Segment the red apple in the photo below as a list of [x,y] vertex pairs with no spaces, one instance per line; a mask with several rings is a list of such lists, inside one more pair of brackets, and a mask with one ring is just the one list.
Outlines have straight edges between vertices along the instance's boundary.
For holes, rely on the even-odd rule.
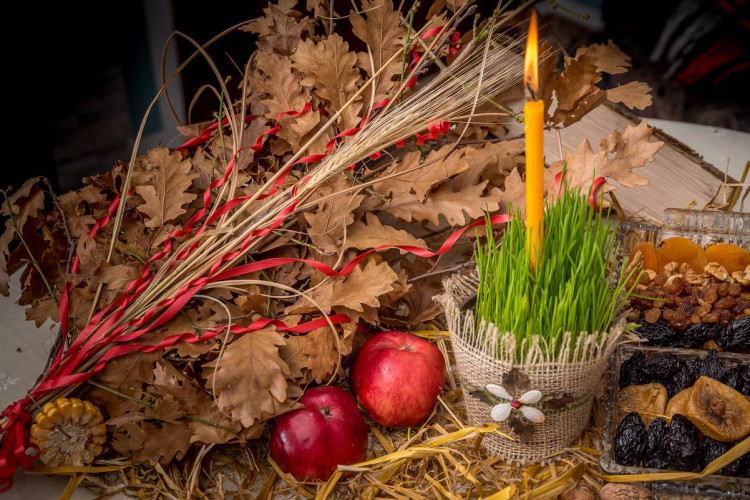
[[350,372],[350,387],[360,404],[374,421],[389,427],[415,426],[425,421],[433,410],[444,381],[444,359],[440,350],[428,341],[400,332],[388,332],[375,335],[366,342],[358,352]]
[[339,464],[350,464],[363,461],[366,457],[368,428],[364,419],[352,397],[342,389],[335,387],[318,387],[307,390],[298,401],[306,407],[283,414],[277,418],[271,434],[270,455],[283,471],[292,475],[299,481],[326,481]]

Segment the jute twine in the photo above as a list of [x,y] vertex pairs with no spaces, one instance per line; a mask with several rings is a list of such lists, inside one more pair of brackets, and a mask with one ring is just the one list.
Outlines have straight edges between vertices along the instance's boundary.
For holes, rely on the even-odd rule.
[[588,423],[594,398],[598,393],[607,365],[607,360],[614,350],[622,332],[622,323],[605,333],[580,335],[574,342],[569,333],[564,336],[559,350],[553,345],[546,347],[538,336],[534,336],[531,344],[522,359],[519,353],[524,352],[525,341],[519,345],[511,333],[499,333],[495,325],[482,322],[476,326],[473,310],[461,311],[459,306],[477,289],[478,279],[476,273],[468,276],[455,275],[443,281],[444,293],[436,298],[444,310],[464,394],[470,426],[479,426],[492,421],[491,412],[493,406],[472,395],[472,391],[490,384],[502,385],[503,374],[515,367],[530,378],[529,390],[540,390],[544,396],[567,392],[575,401],[562,410],[546,411],[544,424],[534,424],[534,433],[527,443],[520,442],[506,421],[498,423],[502,432],[516,437],[515,442],[496,435],[486,435],[482,443],[490,453],[510,463],[524,466],[534,463],[543,463],[576,441]]

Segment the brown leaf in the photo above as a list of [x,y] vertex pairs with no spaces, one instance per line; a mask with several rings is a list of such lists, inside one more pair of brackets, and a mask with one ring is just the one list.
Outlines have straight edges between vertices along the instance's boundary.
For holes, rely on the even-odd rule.
[[[334,33],[317,44],[310,39],[301,42],[292,57],[296,69],[308,75],[303,84],[315,87],[317,96],[329,103],[328,111],[332,113],[341,110],[346,102],[358,91],[357,82],[360,77],[360,73],[355,67],[357,57],[355,53],[348,50],[349,46],[340,36]],[[344,110],[341,119],[345,129],[357,126],[359,122],[358,116],[362,106],[361,97]]]
[[376,247],[380,245],[388,245],[411,246],[426,248],[426,243],[421,239],[416,238],[404,230],[399,230],[391,226],[387,226],[383,225],[375,214],[368,212],[366,215],[366,222],[361,220],[349,227],[347,234],[347,238],[345,248],[356,248],[362,250]]
[[482,148],[465,148],[465,158],[468,164],[468,169],[473,172],[477,180],[489,180],[492,185],[501,186],[509,173],[523,160],[524,142],[520,140],[502,141],[494,143],[486,143]]
[[606,91],[607,100],[616,103],[620,103],[631,109],[644,109],[652,104],[652,96],[649,94],[652,89],[648,84],[641,82],[634,81],[626,84]]
[[307,366],[316,382],[321,383],[329,379],[337,365],[339,358],[337,345],[338,333],[332,332],[329,325],[315,330],[306,335],[307,342],[303,349],[304,354],[308,356],[307,362]]
[[[308,293],[309,297],[321,307],[325,313],[330,313],[332,309],[343,307],[359,313],[365,312],[366,305],[375,308],[381,306],[378,297],[393,290],[393,283],[398,280],[398,276],[387,263],[379,263],[373,258],[369,258],[348,276],[326,281]],[[286,313],[300,314],[318,312],[318,308],[303,296],[297,303],[287,308]]]
[[570,120],[569,115],[575,115],[579,120],[583,115],[582,110],[577,109],[583,100],[589,107],[592,102],[591,96],[598,93],[603,93],[596,85],[602,78],[596,67],[596,60],[594,56],[583,54],[576,59],[566,58],[566,69],[560,74],[553,78],[551,84],[557,98],[557,107],[550,120],[559,123]]
[[[632,188],[636,185],[647,185],[650,180],[637,174],[633,170],[644,166],[647,161],[653,161],[655,155],[664,145],[662,141],[648,142],[655,129],[649,128],[646,121],[642,121],[638,126],[628,126],[623,134],[614,131],[606,138],[601,140],[601,150],[595,154],[588,140],[584,140],[578,147],[575,154],[566,150],[567,171],[565,180],[570,183],[570,187],[576,187],[585,192],[589,191],[593,179],[600,176],[614,180],[626,187]],[[564,162],[558,161],[553,164],[550,170],[552,174],[562,171]],[[610,185],[609,190],[615,188]]]
[[181,154],[176,152],[171,154],[166,147],[158,147],[149,150],[145,157],[140,158],[134,170],[133,181],[135,191],[144,199],[144,203],[138,206],[138,210],[147,217],[145,226],[149,228],[159,228],[167,222],[172,221],[187,211],[182,207],[197,197],[187,191],[198,174],[189,174],[190,166],[190,160],[181,161]]
[[54,322],[59,322],[59,311],[58,306],[52,298],[46,298],[48,299],[34,301],[33,305],[25,310],[26,320],[33,320],[36,327],[38,328],[42,326],[46,321],[51,319]]
[[159,398],[155,401],[153,407],[146,407],[144,415],[148,418],[167,422],[176,423],[185,414],[180,408],[180,404],[172,395],[167,395]]
[[439,225],[439,219],[442,215],[451,226],[466,224],[466,214],[472,219],[482,216],[486,210],[495,211],[499,209],[499,202],[504,198],[498,189],[492,189],[485,197],[483,193],[489,181],[483,181],[475,185],[467,185],[466,179],[471,177],[471,174],[464,177],[460,176],[440,186],[438,190],[428,195],[424,203],[420,203],[416,196],[410,193],[395,193],[390,203],[385,205],[384,210],[393,215],[407,222],[416,221],[428,221],[435,225]]
[[[250,77],[250,84],[253,91],[264,97],[259,100],[267,110],[264,116],[269,119],[275,121],[279,114],[290,111],[301,111],[307,102],[311,101],[310,90],[302,86],[302,78],[292,69],[291,60],[287,57],[282,57],[267,51],[259,51],[255,53],[254,69]],[[295,149],[301,148],[303,137],[307,134],[321,121],[319,112],[312,111],[298,117],[285,116],[280,120],[281,129],[277,136],[283,139]]]
[[612,74],[626,73],[631,65],[629,56],[624,53],[614,44],[612,40],[608,40],[607,44],[594,44],[587,46],[578,48],[575,57],[577,59],[583,55],[588,55],[594,58],[596,66],[596,71]]
[[268,7],[263,9],[265,16],[252,20],[240,29],[251,32],[259,35],[258,48],[262,50],[275,51],[282,55],[287,56],[293,54],[298,43],[304,33],[310,32],[313,25],[312,20],[306,17],[299,19],[300,13],[292,9],[296,4],[298,0],[279,0],[278,4],[268,3]]
[[99,267],[106,258],[105,249],[97,245],[96,241],[87,234],[78,239],[76,253],[79,259],[79,272],[86,276],[93,276],[97,271]]
[[162,422],[158,425],[145,421],[140,423],[128,423],[122,426],[121,430],[113,435],[112,445],[115,450],[124,455],[130,455],[134,461],[141,463],[168,465],[173,459],[180,460],[190,446],[191,431],[189,426],[183,423],[176,423]]
[[[330,198],[319,204],[316,211],[304,213],[304,217],[309,227],[308,234],[313,244],[320,248],[323,252],[330,253],[338,252],[341,241],[343,239],[346,227],[354,221],[352,212],[359,207],[365,195],[350,192]],[[328,196],[352,186],[343,176],[339,175],[329,181],[316,191],[315,197],[311,201]]]
[[519,170],[515,167],[505,179],[505,188],[502,194],[507,213],[511,213],[515,214],[520,208],[521,215],[525,214],[525,196],[526,192],[525,188],[525,184],[521,177]]
[[447,154],[452,149],[453,145],[447,145],[429,153],[422,163],[423,167],[419,169],[421,152],[417,151],[406,153],[401,161],[397,162],[384,172],[383,176],[388,175],[403,173],[374,185],[375,189],[384,194],[414,192],[418,201],[423,202],[432,187],[467,169],[469,165],[465,159],[463,150],[457,150]]
[[243,336],[228,345],[219,363],[213,361],[203,365],[208,375],[208,387],[215,387],[218,394],[218,405],[235,419],[241,421],[243,426],[249,427],[259,421],[266,420],[290,408],[292,403],[289,401],[287,377],[290,373],[289,367],[279,356],[279,347],[285,344],[283,336],[279,333],[270,329],[263,329]]
[[[358,65],[370,76],[379,71],[395,53],[402,52],[406,34],[406,29],[400,22],[400,13],[393,8],[392,0],[363,0],[361,8],[366,15],[366,19],[357,13],[352,12],[349,17],[352,24],[352,32],[370,47],[372,57],[366,52],[357,53]],[[401,58],[396,57],[377,78],[375,89],[374,102],[378,102],[386,97],[399,81],[394,81],[394,77],[401,75],[402,63]],[[372,96],[372,92],[365,92],[365,106],[369,106]]]
[[100,268],[98,274],[99,280],[107,285],[109,290],[119,290],[123,289],[131,282],[140,276],[141,270],[140,266],[123,264],[113,265],[104,262]]
[[[11,195],[6,202],[5,198],[0,199],[0,215],[6,217],[5,230],[0,236],[0,252],[10,255],[9,247],[11,242],[16,236],[17,230],[23,233],[26,223],[29,219],[37,218],[44,207],[44,194],[37,184],[40,178],[36,177],[29,180],[18,190]],[[11,211],[12,209],[13,219],[10,218]],[[10,203],[10,211],[7,204]]]

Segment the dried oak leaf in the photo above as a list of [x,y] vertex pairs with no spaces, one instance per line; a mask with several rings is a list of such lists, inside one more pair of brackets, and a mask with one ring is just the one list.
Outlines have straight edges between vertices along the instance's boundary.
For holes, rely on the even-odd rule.
[[285,344],[283,335],[271,329],[263,329],[243,336],[229,344],[219,362],[215,360],[203,365],[207,378],[207,387],[214,387],[218,395],[218,407],[232,415],[232,419],[239,420],[246,428],[258,422],[266,420],[291,409],[294,403],[289,400],[293,386],[289,386],[286,379],[290,374],[289,366],[279,357],[279,347]]
[[159,228],[187,212],[182,206],[194,200],[197,195],[187,192],[197,174],[189,174],[190,166],[190,160],[182,161],[180,153],[170,153],[166,147],[157,147],[148,151],[145,157],[139,159],[133,174],[133,183],[135,191],[143,198],[144,203],[137,207],[138,211],[146,216],[145,227],[150,228]]
[[277,4],[269,2],[267,8],[263,9],[265,16],[250,21],[239,29],[260,35],[257,47],[262,50],[274,51],[284,56],[292,55],[303,34],[311,32],[313,25],[313,20],[306,17],[300,18],[301,13],[293,9],[298,0],[279,0]]
[[642,110],[652,104],[652,96],[648,94],[652,89],[648,84],[641,82],[634,81],[626,84],[606,91],[606,96],[608,100],[614,103],[621,103],[631,109],[637,109]]
[[[334,33],[327,38],[317,43],[309,39],[301,42],[292,56],[294,68],[308,75],[302,84],[315,87],[315,95],[329,103],[328,111],[332,113],[341,110],[346,102],[358,91],[357,83],[360,78],[360,74],[355,65],[357,58],[356,54],[348,50],[349,46],[342,37]],[[343,111],[341,118],[345,129],[357,126],[359,122],[358,116],[363,104],[360,97]]]
[[[254,61],[253,70],[249,78],[250,88],[261,97],[260,102],[266,109],[264,116],[271,120],[276,120],[279,114],[290,111],[301,111],[312,98],[309,89],[303,86],[301,77],[292,69],[291,60],[287,57],[282,57],[267,51],[256,51]],[[297,117],[287,116],[282,117],[280,121],[281,129],[277,136],[285,140],[294,150],[300,148],[303,143],[303,138],[316,127],[320,121],[320,113],[311,111]]]
[[122,426],[114,433],[112,445],[115,450],[124,455],[130,455],[135,462],[147,463],[153,466],[159,463],[165,466],[175,459],[181,459],[190,446],[191,431],[189,426],[181,423],[160,422],[158,425],[147,421],[137,423],[127,423]]
[[601,75],[596,68],[596,60],[594,56],[583,54],[576,59],[566,58],[566,68],[562,73],[552,78],[551,85],[557,99],[557,106],[551,116],[551,121],[567,126],[578,121],[588,112],[600,104],[606,97],[606,93],[595,85],[601,80]]
[[51,298],[34,300],[31,306],[25,310],[26,319],[33,322],[37,328],[41,327],[48,319],[58,323],[60,317],[59,314],[58,304]]
[[[44,207],[44,195],[38,184],[41,178],[37,177],[25,182],[23,186],[6,199],[0,200],[0,216],[6,217],[5,229],[0,236],[0,254],[4,254],[0,258],[0,295],[8,296],[9,271],[6,256],[10,255],[10,245],[16,236],[16,226],[23,235],[26,222],[30,219],[37,217]],[[9,217],[12,212],[13,218]]]
[[[649,128],[645,120],[635,126],[628,126],[623,134],[614,131],[600,142],[601,150],[595,154],[588,140],[584,140],[578,147],[575,154],[566,150],[566,159],[567,167],[566,180],[572,187],[578,188],[587,193],[595,176],[614,180],[623,186],[631,188],[637,185],[647,185],[650,181],[645,177],[636,174],[633,170],[644,166],[647,161],[653,161],[655,154],[663,147],[664,142],[659,141],[649,142],[654,129]],[[565,162],[554,162],[549,170],[552,175],[562,171]],[[608,185],[606,191],[612,190],[615,186]],[[550,189],[550,197],[554,190]]]
[[[353,211],[358,208],[364,199],[364,195],[349,192],[344,194],[326,199],[319,204],[316,211],[304,213],[304,217],[309,227],[307,233],[313,244],[320,248],[323,252],[330,253],[338,252],[341,241],[344,237],[347,226],[354,222]],[[340,175],[327,182],[317,190],[311,201],[329,196],[352,186],[344,176]]]
[[465,158],[463,150],[457,150],[448,154],[452,149],[453,145],[447,145],[437,150],[431,151],[424,160],[420,163],[420,151],[413,151],[405,154],[401,161],[397,162],[383,173],[382,176],[396,175],[374,185],[375,190],[384,194],[395,193],[405,193],[414,192],[418,201],[423,202],[430,191],[434,186],[467,169],[469,165]]
[[[380,71],[394,54],[402,52],[406,34],[406,29],[400,22],[400,12],[394,10],[392,0],[363,0],[361,7],[367,19],[357,13],[352,12],[349,17],[352,24],[354,34],[369,46],[371,55],[366,52],[357,53],[358,65],[371,77],[376,72]],[[402,63],[398,57],[391,61],[378,77],[375,83],[374,100],[371,92],[365,92],[364,96],[365,100],[364,105],[369,107],[371,100],[375,103],[387,97],[399,81],[394,81],[394,77],[401,75]]]
[[479,180],[489,180],[491,184],[498,187],[502,186],[506,178],[523,159],[524,147],[524,142],[520,140],[509,141],[507,140],[494,143],[486,143],[482,148],[465,148],[465,158],[468,164],[468,170],[473,171]]
[[305,336],[306,342],[303,348],[303,352],[307,357],[307,369],[309,369],[313,378],[320,384],[330,378],[338,363],[340,372],[341,368],[339,361],[338,333],[331,330],[330,327],[326,326],[315,330]]
[[326,314],[334,310],[339,312],[342,307],[355,312],[364,313],[367,306],[376,308],[381,305],[378,297],[391,292],[394,288],[393,283],[398,280],[398,276],[387,263],[379,262],[373,258],[369,258],[347,276],[325,281],[320,285],[308,292],[308,298],[302,297],[294,304],[286,309],[287,314],[302,314],[319,312],[318,308],[308,299],[314,300]]
[[376,247],[382,245],[387,245],[410,246],[426,248],[427,246],[424,240],[416,238],[406,231],[397,229],[392,226],[387,225],[383,225],[375,214],[367,212],[365,221],[361,220],[356,222],[348,228],[345,249],[352,248],[363,250]]
[[486,210],[494,211],[498,209],[503,196],[499,189],[493,187],[487,195],[483,194],[489,181],[483,181],[476,184],[467,183],[466,179],[472,178],[470,174],[463,177],[460,173],[456,178],[443,183],[438,189],[427,196],[422,204],[413,193],[395,193],[391,201],[384,206],[385,211],[407,222],[416,221],[428,221],[435,225],[439,225],[439,219],[442,215],[451,226],[462,225],[466,223],[466,215],[472,219],[482,216]]
[[574,57],[577,59],[583,55],[588,55],[594,58],[596,67],[596,71],[612,74],[626,73],[631,65],[629,56],[624,53],[616,46],[612,40],[608,40],[607,44],[594,44],[578,48]]

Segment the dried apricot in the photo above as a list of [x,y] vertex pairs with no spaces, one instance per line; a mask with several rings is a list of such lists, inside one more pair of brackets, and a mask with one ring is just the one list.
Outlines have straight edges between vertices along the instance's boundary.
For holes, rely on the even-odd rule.
[[649,242],[644,242],[635,247],[631,250],[628,262],[632,262],[637,252],[640,251],[643,257],[642,268],[645,270],[659,271],[658,267],[658,258],[656,250],[653,243]]
[[704,267],[709,260],[705,251],[698,245],[689,239],[681,237],[673,237],[664,240],[658,250],[659,264],[660,270],[667,264],[671,262],[677,262],[678,264],[687,263],[695,272],[702,272]]
[[724,384],[706,376],[700,376],[693,387],[686,406],[687,417],[703,434],[718,441],[727,442],[734,442],[750,434],[750,419],[746,417],[750,414],[750,404],[741,393]]
[[725,268],[730,275],[734,272],[739,271],[743,271],[750,262],[750,252],[732,244],[722,243],[709,246],[706,250],[708,261],[716,262]]

